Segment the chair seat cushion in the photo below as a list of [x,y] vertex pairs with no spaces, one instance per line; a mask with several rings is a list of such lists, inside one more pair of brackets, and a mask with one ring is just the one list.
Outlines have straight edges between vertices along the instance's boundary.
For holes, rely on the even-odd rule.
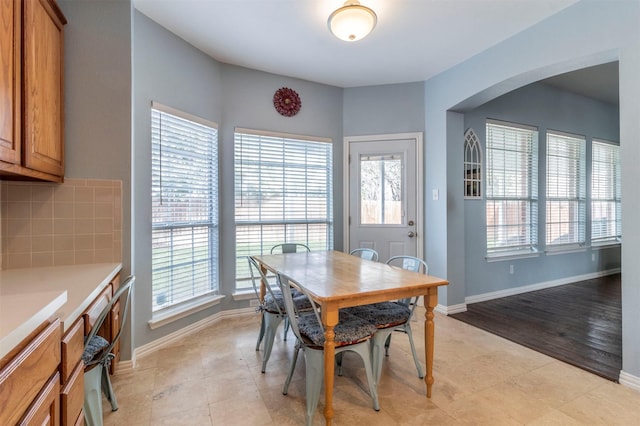
[[[264,301],[264,309],[268,312],[278,314],[278,306],[283,315],[286,311],[283,294],[277,289],[266,295]],[[297,291],[292,291],[293,301],[297,311],[299,312],[310,311],[312,307],[311,303],[305,295]]]
[[398,326],[407,322],[411,316],[411,312],[409,308],[401,304],[394,302],[383,302],[368,305],[358,306],[346,309],[347,313],[354,315],[375,325],[377,329],[381,329]]
[[85,365],[89,363],[100,353],[109,346],[109,342],[101,336],[95,335],[90,341],[85,344],[85,347],[81,358]]
[[[334,338],[336,347],[349,345],[361,342],[367,340],[375,333],[376,329],[375,325],[365,320],[346,312],[340,311],[339,318],[339,322],[334,328],[335,337]],[[319,324],[315,315],[311,314],[298,317],[298,325],[302,336],[308,339],[314,345],[321,348],[325,343],[324,330],[321,324]]]

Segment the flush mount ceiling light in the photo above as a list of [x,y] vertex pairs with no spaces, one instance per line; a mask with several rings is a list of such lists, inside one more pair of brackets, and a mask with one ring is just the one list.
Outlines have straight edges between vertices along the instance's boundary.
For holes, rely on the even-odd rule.
[[328,26],[331,32],[337,37],[342,40],[351,42],[359,40],[367,36],[373,29],[377,22],[377,16],[373,10],[360,4],[359,0],[347,0],[342,7],[334,11],[328,18]]

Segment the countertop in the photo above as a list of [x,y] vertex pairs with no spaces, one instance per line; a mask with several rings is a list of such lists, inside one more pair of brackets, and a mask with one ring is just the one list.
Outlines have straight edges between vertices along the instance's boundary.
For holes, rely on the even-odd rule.
[[65,332],[109,283],[122,268],[122,263],[91,264],[36,268],[4,270],[0,271],[0,359],[9,352],[42,323],[53,316],[61,319]]

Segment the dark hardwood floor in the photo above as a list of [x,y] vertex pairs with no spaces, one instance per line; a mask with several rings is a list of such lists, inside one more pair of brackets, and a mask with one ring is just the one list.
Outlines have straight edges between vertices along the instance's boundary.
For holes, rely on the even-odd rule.
[[603,277],[468,305],[467,312],[450,315],[452,317],[560,360],[571,364],[616,382],[622,367],[621,309],[621,278],[620,273]]

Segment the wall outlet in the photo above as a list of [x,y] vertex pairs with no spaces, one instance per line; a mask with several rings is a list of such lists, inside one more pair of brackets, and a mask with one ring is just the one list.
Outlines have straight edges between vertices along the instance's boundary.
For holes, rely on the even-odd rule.
[[249,303],[249,306],[252,307],[258,307],[259,305],[259,300],[257,299],[251,299]]
[[439,200],[439,190],[437,189],[432,189],[432,199],[435,201]]
[[591,255],[591,259],[594,263],[596,260],[596,255],[597,254],[593,253]]
[[509,272],[510,274],[514,274],[514,269],[515,269],[513,264],[510,264],[509,268]]

